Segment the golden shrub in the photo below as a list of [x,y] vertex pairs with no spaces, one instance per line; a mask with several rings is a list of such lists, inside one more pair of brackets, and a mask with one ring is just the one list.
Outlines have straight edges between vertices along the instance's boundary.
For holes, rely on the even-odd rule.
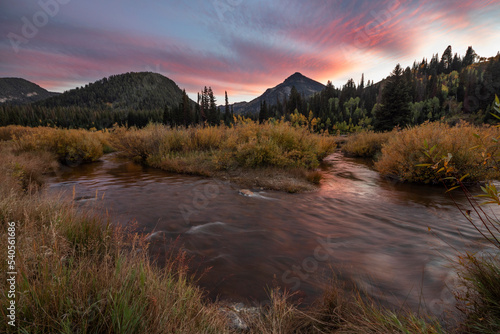
[[87,162],[92,162],[98,160],[103,154],[103,137],[99,137],[99,133],[95,133],[85,130],[45,128],[39,127],[21,136],[14,139],[15,146],[18,152],[43,151],[47,151],[55,154],[60,162],[71,165]]
[[[480,181],[499,176],[498,170],[486,163],[486,157],[498,149],[498,144],[491,139],[500,137],[500,129],[488,126],[479,127],[463,122],[453,127],[441,122],[433,122],[406,129],[391,136],[388,142],[383,146],[380,160],[375,163],[375,167],[381,174],[395,176],[404,181],[430,183],[439,182],[443,175],[428,167],[418,166],[425,164],[434,164],[436,160],[451,154],[450,163],[453,167],[457,175],[468,175],[468,181]],[[428,149],[434,147],[431,158],[425,154],[426,144]]]
[[377,133],[370,131],[362,131],[354,134],[348,137],[346,143],[342,147],[342,151],[348,155],[358,157],[373,157],[377,155],[381,151],[382,147],[390,138],[390,137],[395,135],[395,132]]

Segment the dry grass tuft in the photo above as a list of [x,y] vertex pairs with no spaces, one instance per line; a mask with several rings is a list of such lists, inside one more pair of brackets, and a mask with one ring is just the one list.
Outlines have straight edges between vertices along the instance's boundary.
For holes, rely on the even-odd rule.
[[459,303],[457,307],[465,316],[465,320],[461,325],[461,331],[469,333],[500,333],[500,258],[498,256],[486,256],[480,257],[476,255],[467,254],[460,259],[459,276],[464,289],[455,292],[455,296]]
[[345,143],[342,147],[342,151],[346,154],[350,156],[357,157],[361,157],[372,158],[379,154],[381,150],[383,145],[389,140],[391,136],[395,136],[397,132],[376,133],[372,131],[362,131],[349,136]]
[[[133,232],[112,227],[106,219],[78,210],[71,203],[42,197],[39,193],[26,194],[11,186],[17,183],[16,175],[5,173],[0,184],[0,229],[3,236],[7,234],[8,222],[16,222],[16,265],[17,275],[16,322],[19,332],[30,333],[224,333],[227,320],[218,313],[216,305],[206,303],[203,292],[189,281],[183,254],[173,255],[162,270],[152,264],[146,253],[147,246],[143,239]],[[5,313],[9,302],[8,298],[0,298],[0,306],[3,319],[7,319]],[[10,329],[6,320],[0,323],[0,332],[6,332]],[[0,238],[0,249],[7,249],[7,238]],[[6,296],[7,283],[0,285],[0,295]],[[7,261],[0,261],[0,270],[7,273]],[[8,163],[1,161],[2,172],[8,170]]]
[[12,143],[0,142],[0,155],[2,158],[0,162],[0,182],[11,189],[31,193],[38,191],[44,183],[46,175],[53,172],[58,168],[58,164],[54,155],[49,152],[16,152],[13,147]]
[[[461,122],[456,126],[452,127],[442,122],[427,123],[401,131],[392,136],[382,149],[382,154],[379,160],[375,163],[375,167],[382,175],[394,176],[404,181],[428,183],[436,183],[440,181],[441,175],[431,168],[417,166],[421,164],[428,164],[434,162],[424,153],[426,141],[429,148],[436,146],[432,153],[439,158],[447,156],[449,152],[452,156],[451,163],[458,175],[468,175],[467,181],[481,181],[500,177],[499,171],[484,163],[487,154],[493,154],[497,147],[496,143],[491,142],[491,138],[498,138],[500,134],[500,128],[485,126],[480,127]],[[475,146],[482,147],[481,149],[470,149]]]
[[57,156],[59,162],[69,165],[76,165],[83,163],[97,161],[103,154],[105,147],[107,151],[111,150],[108,141],[109,133],[105,132],[94,132],[86,130],[66,129],[60,129],[45,127],[39,127],[35,128],[29,128],[25,131],[21,128],[12,133],[12,137],[17,152],[50,152]]
[[[172,172],[222,177],[243,184],[249,184],[251,180],[257,181],[250,186],[257,186],[280,190],[301,191],[305,187],[294,184],[285,184],[287,180],[302,179],[289,182],[296,183],[309,182],[306,172],[318,167],[320,161],[333,151],[336,146],[333,137],[310,133],[307,128],[294,126],[284,122],[268,123],[261,125],[251,122],[242,122],[230,128],[225,126],[213,127],[170,128],[160,125],[150,125],[143,129],[133,129],[117,128],[114,133],[112,144],[127,156],[137,161]],[[275,169],[277,180],[263,180],[271,169]],[[253,176],[255,170],[264,171],[259,180]],[[316,173],[310,180],[317,184],[319,177]],[[297,173],[297,169],[304,172]]]
[[245,320],[250,324],[250,333],[294,333],[301,334],[324,333],[419,333],[424,334],[445,333],[436,319],[425,316],[419,316],[411,312],[402,310],[395,312],[377,305],[373,300],[360,294],[352,284],[343,283],[334,278],[329,289],[325,292],[322,300],[305,310],[299,309],[297,304],[292,301],[293,295],[276,289],[270,292],[270,304],[266,306],[258,316],[249,317]]

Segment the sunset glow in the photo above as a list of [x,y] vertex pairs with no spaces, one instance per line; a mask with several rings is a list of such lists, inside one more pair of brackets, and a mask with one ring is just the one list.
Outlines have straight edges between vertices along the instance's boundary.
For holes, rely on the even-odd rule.
[[462,56],[470,44],[480,56],[493,57],[500,48],[496,39],[500,34],[500,2],[491,0],[461,1],[392,1],[384,0],[322,1],[306,2],[295,0],[289,1],[232,0],[190,1],[74,0],[47,0],[35,1],[5,0],[0,5],[0,28],[3,37],[0,43],[0,77],[21,77],[34,82],[51,91],[62,91],[89,83],[110,75],[128,72],[152,71],[160,73],[172,79],[192,97],[205,86],[212,86],[219,102],[223,101],[224,91],[228,91],[230,102],[248,101],[281,82],[296,71],[325,84],[330,79],[336,87],[342,86],[351,76],[357,83],[364,72],[366,80],[378,81],[389,75],[396,64],[411,66],[414,61],[440,53],[449,45]]

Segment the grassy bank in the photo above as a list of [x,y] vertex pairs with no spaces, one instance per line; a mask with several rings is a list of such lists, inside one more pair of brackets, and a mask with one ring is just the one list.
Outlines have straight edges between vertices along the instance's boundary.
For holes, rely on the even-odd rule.
[[[189,282],[186,266],[181,255],[168,261],[162,270],[152,264],[145,251],[146,245],[141,238],[129,231],[110,226],[105,218],[78,211],[70,202],[46,198],[33,191],[28,193],[24,190],[38,188],[48,170],[39,167],[47,163],[51,166],[56,165],[56,155],[34,155],[30,152],[15,153],[11,144],[3,143],[1,149],[0,217],[1,235],[6,236],[9,222],[16,222],[16,267],[17,275],[16,322],[20,333],[222,333],[226,325],[225,320],[218,312],[216,306],[205,303],[202,291]],[[0,313],[4,321],[0,322],[0,332],[14,332],[7,323],[6,311],[8,306],[7,284],[1,283]],[[0,249],[7,250],[7,237],[0,239]],[[0,261],[1,272],[8,272],[7,261]],[[24,175],[20,178],[18,170],[30,171],[30,176]],[[25,182],[36,182],[26,187]]]
[[[39,190],[44,185],[44,176],[58,168],[60,159],[50,144],[33,149],[31,145],[21,146],[14,135],[14,141],[0,142],[0,228],[2,236],[6,236],[9,222],[16,221],[17,325],[20,333],[233,333],[242,332],[233,328],[226,313],[220,311],[221,305],[208,301],[189,275],[184,255],[175,252],[160,268],[149,259],[145,237],[109,224],[108,219],[78,209],[70,202],[44,197]],[[277,290],[270,291],[270,304],[254,313],[240,315],[249,326],[248,333],[440,333],[445,332],[434,319],[403,310],[397,312],[381,307],[352,287],[333,280],[331,287],[317,303],[305,310],[299,309],[290,296]],[[479,258],[472,257],[462,258],[461,273],[465,289],[455,293],[466,318],[460,328],[449,331],[460,333],[497,333],[500,327],[498,258]],[[209,142],[207,138],[227,139],[231,137],[216,137],[229,129],[214,131],[207,129],[168,130],[162,127],[149,126],[146,131],[118,129],[117,138],[135,139],[144,145],[130,145],[135,158],[147,162],[156,156],[150,154],[152,148],[176,144],[174,139],[165,140],[162,136],[185,136],[195,142]],[[0,313],[5,320],[9,299],[4,297],[0,301]],[[207,164],[212,164],[219,150],[207,150]],[[9,324],[5,321],[0,324],[0,332],[10,332]],[[0,294],[6,297],[8,286],[5,281],[0,286]],[[0,249],[7,249],[7,238],[0,238]],[[8,271],[6,261],[1,261],[0,269],[3,273]],[[222,146],[217,139],[211,145]],[[263,128],[271,134],[277,131]],[[276,165],[265,168],[281,168]],[[285,127],[281,131],[290,131]]]
[[352,157],[375,158],[380,154],[383,146],[389,140],[391,136],[395,135],[395,132],[377,133],[370,131],[363,131],[350,135],[342,147],[342,152],[347,155]]
[[214,177],[231,181],[243,187],[260,187],[291,192],[314,190],[321,180],[322,174],[317,170],[321,160],[334,150],[336,146],[334,139],[327,135],[312,134],[306,127],[295,127],[285,122],[277,122],[260,125],[254,122],[241,119],[234,126],[175,128],[155,124],[151,124],[142,129],[118,127],[110,131],[93,131],[42,127],[32,128],[17,126],[0,127],[0,140],[14,142],[13,149],[17,152],[30,152],[35,155],[48,153],[54,155],[60,163],[72,166],[97,160],[105,153],[116,149],[124,156],[134,161],[171,172]]
[[493,155],[498,148],[497,143],[491,139],[500,137],[500,128],[485,126],[480,127],[465,123],[460,123],[454,126],[438,122],[433,122],[402,130],[391,136],[388,142],[383,146],[380,158],[375,164],[375,168],[382,174],[396,177],[403,181],[427,183],[438,183],[445,175],[444,171],[438,172],[443,165],[443,160],[434,169],[418,166],[428,164],[433,165],[444,157],[451,158],[450,162],[453,166],[453,172],[458,175],[468,175],[467,180],[473,182],[499,178],[500,174],[497,169],[492,168],[493,161],[488,161],[487,157]]
[[[0,193],[0,234],[6,236],[10,222],[16,222],[16,269],[17,273],[16,316],[17,329],[13,332],[6,321],[0,322],[0,332],[47,333],[240,333],[232,325],[226,313],[220,311],[220,305],[208,301],[189,276],[184,255],[175,253],[160,267],[153,264],[147,253],[145,238],[129,230],[110,225],[108,219],[78,209],[69,201],[46,197],[39,191],[47,174],[58,168],[58,156],[52,152],[28,149],[24,152],[13,141],[0,143]],[[338,283],[333,283],[332,288],[318,304],[308,310],[299,310],[290,297],[276,290],[270,291],[270,304],[256,313],[240,315],[249,326],[248,333],[307,333],[369,331],[376,332],[392,331],[405,332],[405,328],[419,327],[419,333],[436,332],[434,325],[405,314],[397,315],[361,298]],[[0,313],[5,320],[9,299],[4,297],[0,301]],[[8,285],[5,281],[0,286],[0,294],[7,297]],[[7,249],[7,238],[0,238],[0,249]],[[0,268],[2,272],[8,272],[7,261],[1,261]]]
[[129,129],[121,128],[115,129],[112,142],[114,147],[130,158],[167,171],[216,177],[229,180],[246,187],[258,187],[295,192],[315,189],[314,184],[318,184],[321,176],[315,169],[319,166],[320,161],[333,151],[336,146],[331,136],[314,134],[303,127],[294,127],[285,122],[267,123],[262,125],[252,122],[241,121],[232,127],[214,127],[171,128],[160,125],[150,125],[143,129]]
[[500,129],[492,126],[476,126],[463,122],[453,126],[440,122],[424,123],[424,124],[399,131],[395,130],[386,133],[362,132],[349,136],[342,147],[342,151],[349,156],[372,158],[375,160],[375,167],[382,175],[391,177],[403,181],[422,183],[439,183],[441,179],[448,175],[440,168],[444,166],[445,159],[453,169],[447,171],[460,176],[466,175],[469,182],[483,181],[500,177],[500,173],[493,158],[499,149],[497,141],[500,136]]

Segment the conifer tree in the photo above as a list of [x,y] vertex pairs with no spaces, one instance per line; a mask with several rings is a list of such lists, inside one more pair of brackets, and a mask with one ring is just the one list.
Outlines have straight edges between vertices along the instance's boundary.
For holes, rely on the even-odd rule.
[[229,106],[227,91],[225,91],[225,104],[224,121],[225,125],[229,126],[231,124],[232,120],[232,118]]
[[463,59],[463,67],[471,65],[474,63],[475,63],[477,56],[476,52],[473,50],[472,46],[469,46]]
[[265,100],[262,102],[261,103],[259,115],[259,123],[263,123],[264,121],[268,119],[268,110],[267,105]]
[[211,125],[216,125],[218,122],[218,112],[215,98],[211,87],[210,86],[207,90],[207,102],[206,100],[208,107],[208,123]]
[[439,72],[442,73],[449,73],[451,68],[453,54],[452,56],[452,48],[450,44],[444,51],[439,64]]
[[392,130],[396,126],[404,127],[405,125],[409,124],[411,120],[410,97],[408,85],[404,77],[400,64],[398,64],[393,71],[391,76],[387,81],[382,93],[382,107],[376,112],[374,125],[377,130],[384,131]]

